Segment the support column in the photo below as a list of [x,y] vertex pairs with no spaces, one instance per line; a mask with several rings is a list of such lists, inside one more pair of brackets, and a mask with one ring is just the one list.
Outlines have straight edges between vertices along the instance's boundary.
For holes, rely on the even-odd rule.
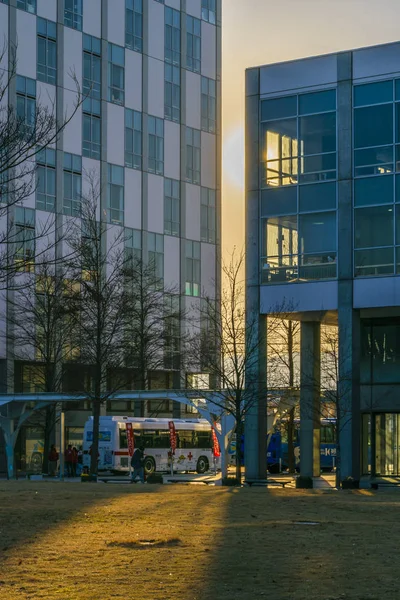
[[300,394],[300,468],[302,476],[313,477],[320,476],[320,379],[321,375],[320,360],[320,322],[301,322],[301,371]]
[[359,311],[355,311],[345,296],[349,293],[345,281],[344,284],[339,283],[339,373],[337,411],[337,425],[339,437],[337,469],[339,469],[340,481],[348,477],[352,477],[358,481],[361,473],[361,426],[360,403],[360,322]]
[[337,450],[338,481],[350,475],[358,480],[360,475],[360,432],[361,428],[360,417],[360,361],[360,323],[359,312],[353,309],[353,239],[352,152],[352,52],[338,53],[337,62],[338,83],[337,88],[338,161],[338,314],[339,356],[338,360],[339,376],[337,392],[337,423],[339,443]]
[[267,330],[266,317],[260,314],[260,254],[259,181],[259,69],[248,69],[246,73],[246,231],[246,311],[247,331],[250,338],[248,347],[253,348],[247,356],[246,381],[247,400],[249,404],[245,419],[245,480],[265,480],[267,463],[266,452],[267,419],[266,400],[267,393],[266,378],[266,338]]

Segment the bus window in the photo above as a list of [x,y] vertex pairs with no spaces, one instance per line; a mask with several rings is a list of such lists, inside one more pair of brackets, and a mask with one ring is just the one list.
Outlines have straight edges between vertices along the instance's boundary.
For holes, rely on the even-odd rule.
[[126,429],[121,429],[120,427],[119,432],[119,446],[121,449],[125,449],[128,447],[127,440]]
[[157,430],[154,435],[153,440],[154,448],[169,448],[170,446],[170,438],[169,431],[167,430]]
[[192,447],[199,448],[210,448],[212,447],[212,443],[211,432],[209,431],[198,431],[197,434],[197,444]]
[[179,439],[179,443],[177,443],[177,447],[185,449],[186,448],[191,448],[195,447],[194,445],[196,434],[197,432],[192,431],[188,430],[180,430],[177,432],[177,436]]
[[322,425],[321,430],[321,443],[330,444],[336,443],[335,442],[335,429],[333,424],[329,424],[327,425]]

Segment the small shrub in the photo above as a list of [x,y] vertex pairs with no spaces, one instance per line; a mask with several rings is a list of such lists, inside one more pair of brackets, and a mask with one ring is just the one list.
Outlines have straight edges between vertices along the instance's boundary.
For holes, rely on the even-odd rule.
[[296,478],[296,488],[299,489],[312,489],[313,487],[313,481],[312,477],[304,476],[300,476]]
[[146,481],[150,484],[163,484],[163,478],[162,474],[158,473],[153,473],[147,477]]
[[240,485],[240,481],[235,477],[223,477],[222,480],[222,485],[225,486],[238,486]]

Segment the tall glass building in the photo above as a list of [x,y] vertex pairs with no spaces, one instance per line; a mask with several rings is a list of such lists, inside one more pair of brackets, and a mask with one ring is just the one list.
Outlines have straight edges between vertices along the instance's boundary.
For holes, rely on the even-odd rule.
[[[53,213],[60,217],[78,215],[81,192],[85,193],[85,173],[96,174],[101,188],[101,214],[117,231],[124,227],[126,244],[132,252],[140,252],[145,262],[150,254],[156,258],[157,273],[169,288],[178,285],[182,309],[200,306],[201,294],[218,298],[219,272],[217,268],[220,243],[221,26],[221,0],[0,0],[0,40],[6,40],[8,51],[16,47],[16,75],[9,87],[8,103],[32,115],[37,102],[55,108],[60,117],[70,110],[76,98],[76,90],[70,74],[74,73],[86,99],[55,145],[37,155],[37,189],[16,210],[15,219],[21,228],[33,228]],[[0,358],[2,392],[41,392],[36,373],[37,361],[19,360],[11,341],[5,342],[2,335]],[[67,442],[78,443],[91,408],[82,402],[77,409],[66,414]],[[151,374],[151,389],[179,388],[183,380],[181,370],[165,368]],[[15,452],[28,455],[32,440],[40,442],[41,430],[27,425]],[[148,408],[162,416],[179,415],[186,409],[166,401]],[[107,410],[116,414],[133,414],[134,402],[120,402]],[[65,391],[73,391],[74,374],[65,379]],[[7,69],[7,51],[2,67]]]
[[[300,404],[301,468],[304,475],[319,474],[319,420],[316,416],[320,395],[320,323],[337,324],[339,340],[339,379],[337,396],[341,420],[339,427],[342,477],[351,476],[358,480],[363,475],[400,475],[400,81],[400,43],[389,44],[249,69],[246,74],[246,190],[247,308],[260,314],[260,340],[265,336],[265,317],[277,307],[290,305],[293,319],[301,321],[301,377]],[[248,430],[255,440],[261,440],[263,427],[255,409],[248,420]],[[253,476],[261,476],[263,468],[254,443],[247,467]],[[264,379],[264,358],[260,356],[260,381]]]

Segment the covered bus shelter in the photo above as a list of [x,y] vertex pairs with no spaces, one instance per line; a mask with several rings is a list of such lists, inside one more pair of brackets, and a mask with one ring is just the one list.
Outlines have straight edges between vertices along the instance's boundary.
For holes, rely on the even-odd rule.
[[[15,478],[14,459],[15,445],[22,426],[38,411],[49,405],[57,405],[60,423],[60,464],[62,469],[64,462],[64,453],[65,441],[64,437],[65,425],[65,410],[70,404],[89,399],[86,395],[55,393],[44,393],[28,394],[22,393],[18,394],[0,394],[0,428],[3,433],[6,457],[7,471],[7,477],[11,479]],[[114,394],[106,399],[110,401],[131,400],[145,402],[149,400],[170,400],[193,407],[197,412],[213,426],[218,425],[215,429],[221,449],[221,463],[222,473],[226,474],[228,463],[227,454],[230,441],[235,425],[234,418],[219,406],[213,403],[212,399],[215,392],[207,390],[156,390],[152,391],[122,391]],[[221,394],[219,391],[218,398],[220,404]]]

